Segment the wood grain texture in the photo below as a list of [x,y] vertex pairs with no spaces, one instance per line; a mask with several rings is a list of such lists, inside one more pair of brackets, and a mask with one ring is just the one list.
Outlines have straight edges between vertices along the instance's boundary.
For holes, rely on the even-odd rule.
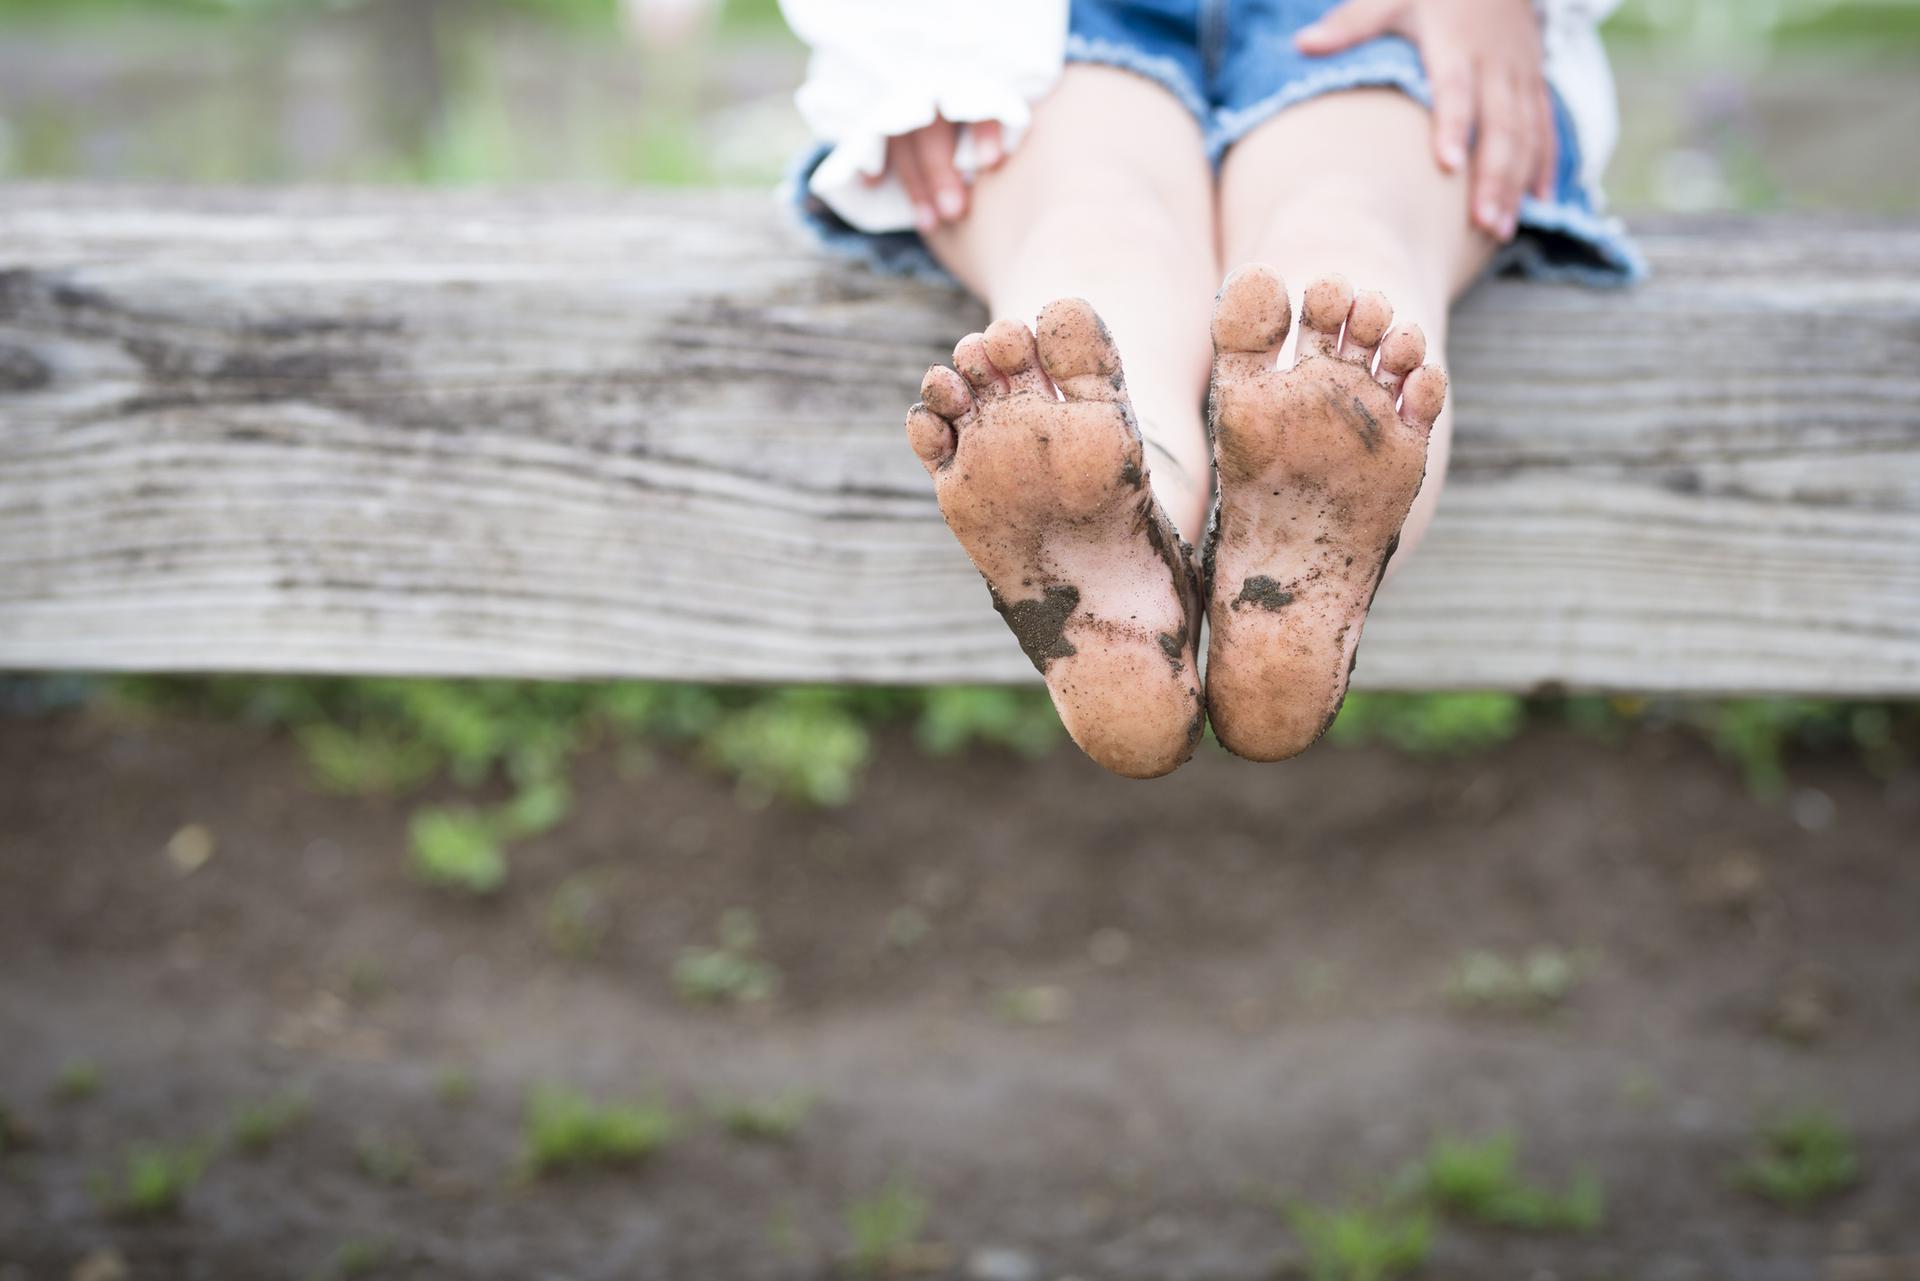
[[[392,191],[181,191],[17,185],[0,189],[0,667],[381,672],[900,682],[1033,679],[940,519],[900,428],[919,375],[981,316],[952,291],[875,276],[818,258],[762,194],[433,194]],[[1460,418],[1452,481],[1428,544],[1381,597],[1357,671],[1361,687],[1920,693],[1920,228],[1853,221],[1669,221],[1638,227],[1658,275],[1626,294],[1500,282],[1462,307],[1451,357]]]

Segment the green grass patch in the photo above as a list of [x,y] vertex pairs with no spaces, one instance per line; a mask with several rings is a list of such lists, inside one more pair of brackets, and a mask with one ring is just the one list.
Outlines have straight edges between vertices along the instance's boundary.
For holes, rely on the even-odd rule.
[[716,1098],[708,1101],[708,1110],[724,1131],[737,1138],[788,1144],[795,1140],[813,1111],[815,1100],[811,1093],[803,1090],[787,1090],[769,1096],[754,1098]]
[[1450,968],[1445,985],[1445,997],[1457,1008],[1472,1012],[1539,1016],[1559,1008],[1574,990],[1582,967],[1576,956],[1559,948],[1545,947],[1514,957],[1479,948],[1463,953]]
[[923,1234],[931,1210],[928,1200],[903,1178],[895,1177],[873,1192],[856,1198],[846,1206],[845,1219],[849,1245],[849,1261],[857,1275],[875,1276],[900,1270],[908,1263]]
[[719,918],[717,945],[693,945],[683,949],[672,967],[672,982],[683,1000],[696,1004],[725,1005],[761,1004],[771,1000],[778,992],[780,981],[777,969],[760,955],[758,926],[752,914],[743,909],[730,909]]
[[1431,1249],[1432,1221],[1428,1211],[1381,1207],[1323,1207],[1296,1203],[1286,1208],[1287,1219],[1304,1252],[1303,1274],[1311,1281],[1387,1281],[1414,1271],[1424,1263]]
[[97,1202],[110,1214],[129,1218],[152,1217],[175,1213],[202,1176],[213,1154],[204,1142],[172,1146],[145,1144],[129,1147],[115,1169],[96,1172],[88,1184]]
[[1426,1201],[1441,1213],[1479,1224],[1535,1231],[1592,1232],[1600,1227],[1605,1217],[1604,1191],[1596,1175],[1582,1174],[1562,1193],[1528,1182],[1518,1170],[1518,1143],[1513,1134],[1501,1134],[1477,1141],[1453,1138],[1439,1138],[1413,1172],[1412,1183]]
[[530,1175],[641,1162],[663,1149],[679,1132],[679,1121],[663,1102],[656,1100],[601,1104],[578,1092],[559,1087],[536,1087],[529,1099],[525,1123],[523,1166]]
[[90,1060],[77,1060],[68,1063],[61,1068],[55,1080],[52,1093],[57,1100],[64,1103],[78,1103],[92,1099],[99,1095],[104,1086],[104,1076],[98,1065]]
[[463,1068],[450,1067],[441,1070],[435,1078],[435,1094],[442,1103],[451,1107],[463,1107],[472,1102],[476,1092],[476,1084],[471,1073]]
[[1733,1171],[1733,1182],[1742,1189],[1793,1210],[1808,1210],[1858,1185],[1863,1170],[1852,1138],[1834,1117],[1824,1109],[1808,1108],[1783,1116],[1761,1127],[1746,1158]]
[[235,1110],[227,1126],[228,1147],[246,1154],[255,1155],[265,1152],[283,1137],[306,1124],[312,1114],[312,1096],[304,1088],[280,1092],[262,1099],[241,1104]]
[[360,1134],[355,1142],[355,1162],[361,1173],[372,1180],[391,1186],[404,1186],[412,1181],[421,1164],[421,1153],[417,1142],[409,1133],[368,1130]]

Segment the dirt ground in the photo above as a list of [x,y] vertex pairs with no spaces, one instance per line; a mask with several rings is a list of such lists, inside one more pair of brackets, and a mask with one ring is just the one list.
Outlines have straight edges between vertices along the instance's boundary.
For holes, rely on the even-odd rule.
[[[406,803],[317,795],[294,745],[253,727],[73,714],[0,720],[0,1095],[28,1146],[0,1159],[0,1279],[65,1278],[88,1252],[112,1249],[133,1278],[301,1278],[341,1273],[347,1242],[385,1242],[365,1276],[454,1278],[812,1278],[843,1271],[846,1204],[897,1178],[928,1198],[923,1267],[986,1281],[1267,1279],[1302,1259],[1279,1200],[1352,1201],[1445,1135],[1515,1131],[1529,1171],[1557,1185],[1584,1167],[1605,1178],[1608,1222],[1593,1234],[1527,1234],[1449,1223],[1438,1230],[1425,1277],[1575,1281],[1897,1281],[1920,1272],[1920,771],[1881,781],[1841,761],[1797,762],[1788,800],[1762,804],[1697,741],[1650,731],[1615,747],[1540,728],[1488,755],[1448,759],[1324,747],[1285,767],[1246,766],[1213,750],[1169,781],[1112,781],[1068,751],[1035,765],[989,751],[941,761],[891,746],[845,810],[742,809],[727,783],[668,757],[641,773],[597,757],[582,772],[575,818],[517,853],[508,890],[485,902],[427,889],[406,871]],[[684,1135],[642,1167],[528,1181],[515,1175],[527,1091],[549,1081],[616,1098],[659,1092],[690,1119]],[[258,1156],[220,1155],[174,1214],[134,1221],[106,1215],[87,1186],[130,1142],[181,1142],[221,1130],[238,1104],[295,1085],[311,1091],[312,1118]],[[1819,1210],[1788,1214],[1731,1186],[1728,1172],[1769,1110],[1806,1103],[1828,1106],[1857,1134],[1865,1181]],[[675,995],[673,961],[730,907],[753,912],[782,988],[761,1008],[697,1009]],[[1572,954],[1580,979],[1554,1012],[1504,1016],[1462,1009],[1446,980],[1465,950]],[[705,1100],[797,1089],[820,1100],[791,1143],[751,1142],[698,1123]],[[562,882],[578,885],[604,940],[574,957],[549,917]],[[419,1153],[404,1183],[371,1178],[361,1155],[370,1134]],[[212,855],[191,872],[165,849],[187,823],[213,834]],[[55,1081],[74,1062],[98,1065],[98,1093],[61,1100]],[[471,1074],[468,1102],[443,1098],[446,1071]]]

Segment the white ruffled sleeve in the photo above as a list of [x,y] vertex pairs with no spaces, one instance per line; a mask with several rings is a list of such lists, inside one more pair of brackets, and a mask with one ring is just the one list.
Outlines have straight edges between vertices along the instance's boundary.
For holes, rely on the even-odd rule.
[[1545,74],[1566,105],[1580,143],[1583,182],[1597,199],[1603,174],[1619,137],[1619,118],[1614,82],[1598,29],[1600,22],[1618,6],[1620,0],[1538,0],[1543,29]]
[[[872,233],[913,228],[912,206],[895,176],[871,187],[862,178],[884,171],[886,139],[929,125],[937,115],[957,123],[999,121],[1006,152],[1017,147],[1031,118],[1031,104],[1051,90],[1063,67],[1068,0],[779,0],[787,22],[812,51],[806,80],[795,97],[801,114],[817,137],[833,146],[808,180],[809,191],[855,228]],[[977,168],[970,131],[962,130],[955,165],[969,181]]]

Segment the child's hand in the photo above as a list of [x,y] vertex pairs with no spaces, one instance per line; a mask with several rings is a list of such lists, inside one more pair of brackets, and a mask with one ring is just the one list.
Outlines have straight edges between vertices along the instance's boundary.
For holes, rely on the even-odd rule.
[[1471,214],[1475,224],[1500,240],[1510,239],[1516,230],[1518,207],[1523,191],[1546,199],[1552,193],[1557,161],[1557,143],[1551,101],[1543,74],[1542,35],[1530,0],[1347,0],[1319,22],[1297,33],[1295,44],[1304,53],[1323,56],[1382,34],[1399,34],[1414,42],[1421,52],[1433,88],[1434,149],[1441,168],[1451,173],[1465,164],[1469,139],[1475,135]]
[[[887,139],[885,171],[865,178],[870,185],[879,183],[888,171],[898,176],[913,206],[915,227],[925,233],[943,223],[956,223],[966,215],[969,201],[968,188],[954,165],[958,126],[938,116],[931,124],[909,133]],[[989,120],[968,125],[981,171],[995,169],[1005,158],[1000,122]]]

